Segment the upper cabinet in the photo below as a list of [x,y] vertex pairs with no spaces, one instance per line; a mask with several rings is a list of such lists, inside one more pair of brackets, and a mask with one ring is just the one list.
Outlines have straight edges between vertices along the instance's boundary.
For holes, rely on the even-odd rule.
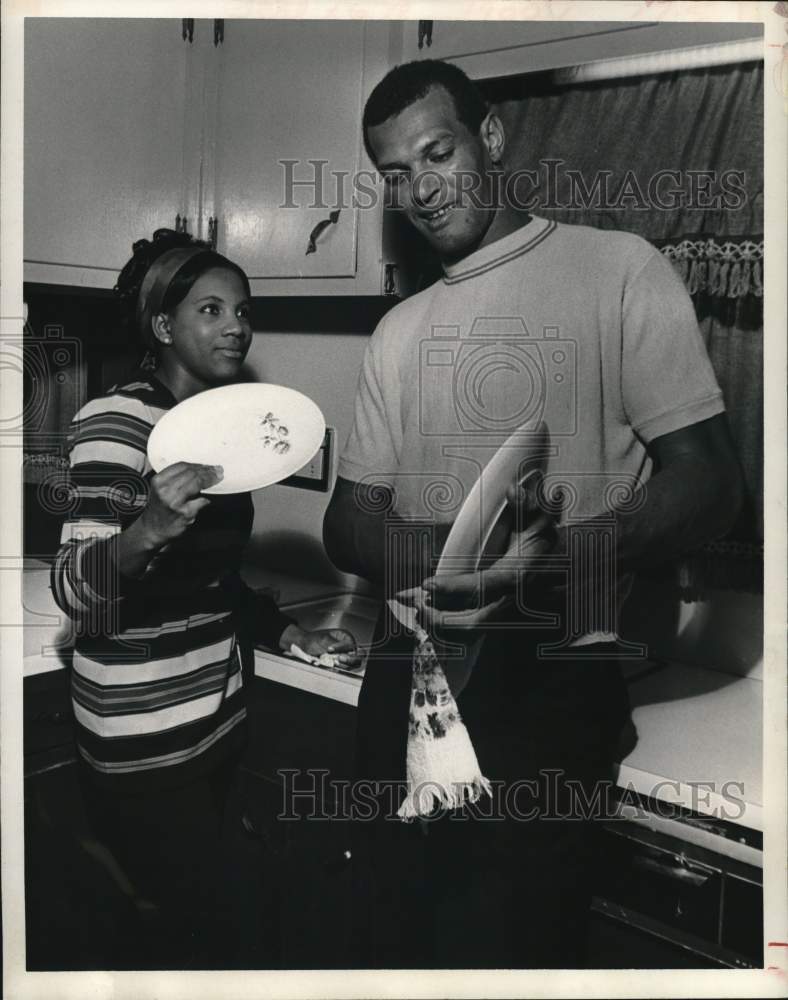
[[194,159],[188,148],[187,128],[192,51],[182,36],[180,20],[27,18],[25,22],[24,147],[24,251],[26,280],[111,287],[131,251],[132,242],[159,227],[175,227],[176,216],[190,215],[189,175],[184,162]]
[[455,63],[473,78],[499,77],[553,69],[601,60],[749,39],[758,36],[762,30],[760,24],[730,23],[561,21],[510,20],[506,21],[424,21],[402,22],[402,61],[424,58],[443,59]]
[[284,279],[356,279],[360,212],[354,201],[353,182],[361,166],[361,117],[365,84],[365,46],[367,34],[364,21],[259,21],[226,21],[225,39],[218,69],[218,97],[209,171],[212,182],[205,198],[215,220],[218,249],[239,263],[259,288]]
[[378,187],[362,148],[361,117],[365,96],[388,68],[389,24],[359,21],[39,19],[27,21],[25,103],[25,280],[111,288],[136,239],[179,223],[246,269],[255,295],[308,294],[379,295],[387,289]]
[[735,24],[509,21],[214,20],[26,18],[25,31],[24,259],[26,281],[111,289],[136,240],[177,225],[212,244],[247,270],[254,295],[373,295],[396,293],[406,285],[411,258],[394,219],[384,220],[380,184],[363,150],[361,119],[366,97],[392,64],[413,58],[446,58],[477,78],[504,76],[618,57],[753,37],[759,26]]

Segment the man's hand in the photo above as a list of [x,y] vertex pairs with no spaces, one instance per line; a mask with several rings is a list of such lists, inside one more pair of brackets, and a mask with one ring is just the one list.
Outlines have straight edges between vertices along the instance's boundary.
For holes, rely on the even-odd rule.
[[[656,467],[653,475],[641,488],[631,510],[615,510],[616,573],[661,564],[728,531],[739,509],[742,492],[741,477],[723,414],[656,438],[646,448]],[[503,558],[480,572],[428,579],[414,592],[420,601],[419,618],[425,628],[476,628],[495,619],[514,599],[519,581],[529,581],[529,558],[551,550],[558,538],[545,546],[546,538],[530,533],[538,527],[528,516],[534,511],[529,493],[517,489],[508,495],[510,506],[522,515],[524,505],[526,531],[512,534],[512,543]],[[562,596],[564,606],[576,604],[583,591],[599,592],[598,566],[592,563],[569,580],[560,573],[538,573],[539,598]],[[610,512],[585,522],[586,527],[594,527],[596,520],[604,530],[609,530]],[[567,541],[564,537],[556,547],[566,553]]]
[[[480,571],[428,577],[420,587],[398,593],[397,600],[418,610],[418,621],[426,629],[476,629],[498,619],[505,610],[514,606],[518,590],[527,577],[535,557],[551,551],[555,544],[556,537],[552,518],[537,508],[533,481],[528,488],[514,485],[507,492],[508,508],[500,522],[509,535],[508,544],[500,558]],[[524,530],[517,530],[516,525],[525,525]]]
[[347,667],[355,667],[361,663],[362,657],[353,635],[345,629],[326,629],[306,631],[295,625],[289,625],[284,631],[280,639],[280,647],[287,652],[293,644],[310,656],[317,658],[326,653],[336,656],[338,662]]

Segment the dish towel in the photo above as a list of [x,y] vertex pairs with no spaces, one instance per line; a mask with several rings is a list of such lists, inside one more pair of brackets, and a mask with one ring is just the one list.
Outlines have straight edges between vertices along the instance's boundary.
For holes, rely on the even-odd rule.
[[491,794],[490,781],[482,775],[470,737],[464,724],[431,640],[426,631],[416,625],[415,629],[416,645],[414,655],[406,759],[407,793],[397,815],[405,821],[430,814],[436,806],[455,809],[467,802],[476,802],[483,793]]

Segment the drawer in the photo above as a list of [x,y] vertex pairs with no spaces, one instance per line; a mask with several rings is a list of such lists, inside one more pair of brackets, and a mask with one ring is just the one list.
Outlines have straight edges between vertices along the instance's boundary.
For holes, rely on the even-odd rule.
[[761,967],[763,958],[762,913],[762,890],[759,870],[670,837],[640,830],[627,829],[627,824],[619,823],[602,831],[602,859],[595,887],[597,910],[662,938],[727,967]]
[[723,882],[721,873],[682,858],[681,854],[660,850],[624,837],[610,835],[607,844],[604,879],[600,880],[599,891],[608,901],[684,932],[712,942],[717,942]]

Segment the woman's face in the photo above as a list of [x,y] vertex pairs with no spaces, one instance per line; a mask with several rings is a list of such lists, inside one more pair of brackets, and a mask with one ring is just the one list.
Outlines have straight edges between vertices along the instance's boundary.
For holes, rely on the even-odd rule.
[[244,285],[238,274],[229,269],[217,268],[206,271],[196,280],[186,296],[167,316],[167,321],[156,335],[162,344],[160,352],[162,368],[170,383],[175,382],[191,392],[232,381],[238,376],[251,343],[250,305]]

